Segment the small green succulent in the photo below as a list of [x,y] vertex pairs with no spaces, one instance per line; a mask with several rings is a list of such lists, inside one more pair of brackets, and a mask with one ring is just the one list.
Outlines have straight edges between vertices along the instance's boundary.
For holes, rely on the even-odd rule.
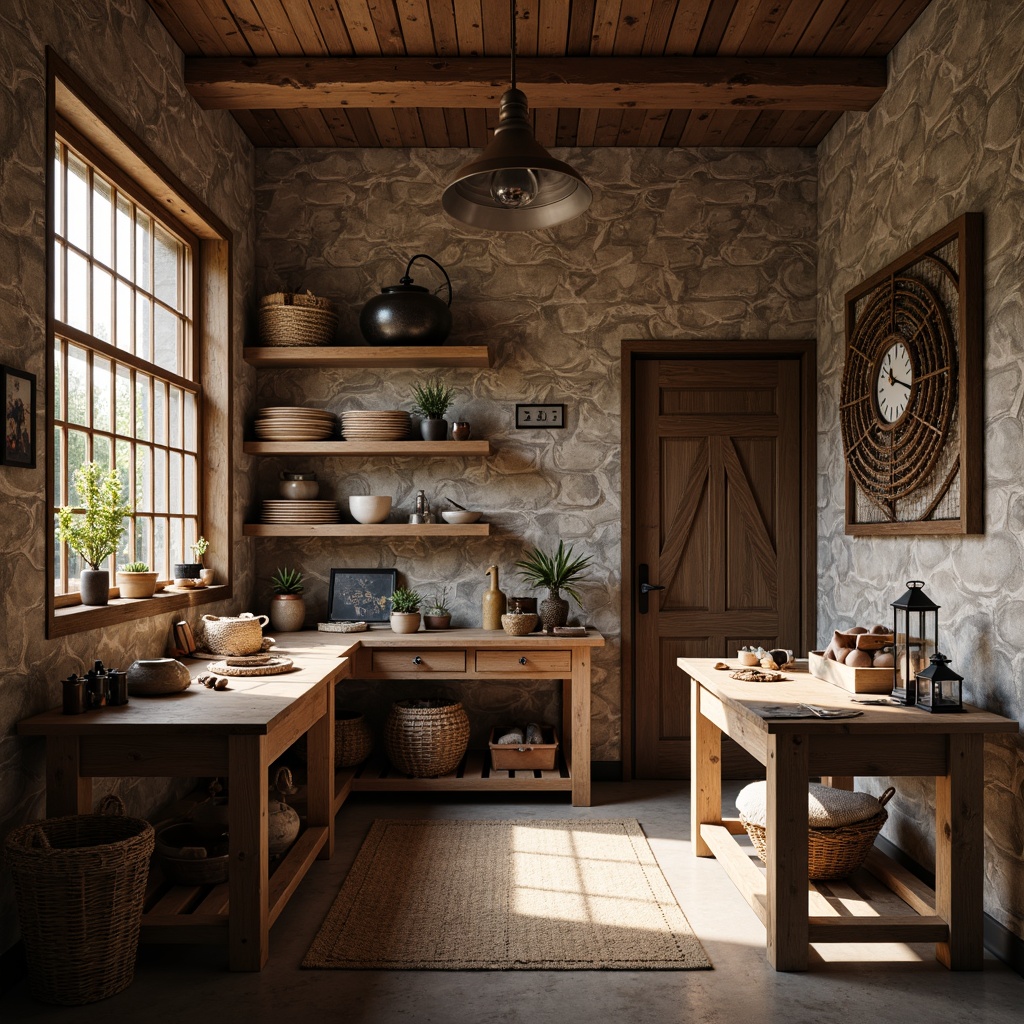
[[271,579],[274,592],[278,594],[300,594],[303,590],[303,574],[298,570],[286,568],[279,568],[277,572]]
[[119,571],[126,573],[145,573],[150,571],[149,564],[141,561],[135,561],[119,567]]
[[392,611],[399,613],[414,613],[418,611],[421,603],[421,596],[416,592],[403,586],[395,590],[391,598]]

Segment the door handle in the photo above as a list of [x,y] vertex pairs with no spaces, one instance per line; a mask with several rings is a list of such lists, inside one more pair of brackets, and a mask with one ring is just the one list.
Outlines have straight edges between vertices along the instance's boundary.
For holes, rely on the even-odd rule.
[[638,566],[638,577],[639,591],[637,599],[637,610],[639,614],[647,614],[649,610],[649,592],[665,590],[665,586],[649,584],[649,566],[645,563]]

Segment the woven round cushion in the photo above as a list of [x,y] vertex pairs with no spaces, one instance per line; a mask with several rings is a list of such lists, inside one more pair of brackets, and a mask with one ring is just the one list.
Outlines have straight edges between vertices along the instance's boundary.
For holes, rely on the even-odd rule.
[[[810,828],[835,828],[853,824],[876,816],[880,810],[879,799],[870,793],[842,790],[811,782],[808,797],[808,823]],[[760,781],[749,784],[741,790],[736,799],[736,807],[743,820],[763,827],[767,821],[766,782]]]
[[470,727],[465,711],[459,702],[407,700],[394,703],[385,723],[385,747],[389,758],[396,769],[409,776],[423,778],[445,775],[455,770],[465,753],[468,746]]

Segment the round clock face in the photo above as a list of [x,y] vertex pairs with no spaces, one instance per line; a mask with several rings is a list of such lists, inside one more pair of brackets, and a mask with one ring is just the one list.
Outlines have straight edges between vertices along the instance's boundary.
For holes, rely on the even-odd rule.
[[876,374],[876,394],[878,414],[885,423],[894,424],[900,421],[909,406],[913,387],[913,368],[909,352],[903,341],[898,341],[884,350]]
[[938,296],[924,281],[897,275],[871,292],[857,311],[856,322],[850,334],[841,391],[840,422],[847,467],[860,489],[891,518],[894,514],[896,502],[919,490],[929,479],[946,447],[957,398],[957,358],[955,337]]

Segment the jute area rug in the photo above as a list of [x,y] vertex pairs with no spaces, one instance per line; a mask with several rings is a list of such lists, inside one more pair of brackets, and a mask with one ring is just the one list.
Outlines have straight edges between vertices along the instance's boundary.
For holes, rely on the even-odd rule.
[[670,889],[636,820],[436,821],[376,820],[302,966],[307,968],[475,970],[706,969],[712,966]]

